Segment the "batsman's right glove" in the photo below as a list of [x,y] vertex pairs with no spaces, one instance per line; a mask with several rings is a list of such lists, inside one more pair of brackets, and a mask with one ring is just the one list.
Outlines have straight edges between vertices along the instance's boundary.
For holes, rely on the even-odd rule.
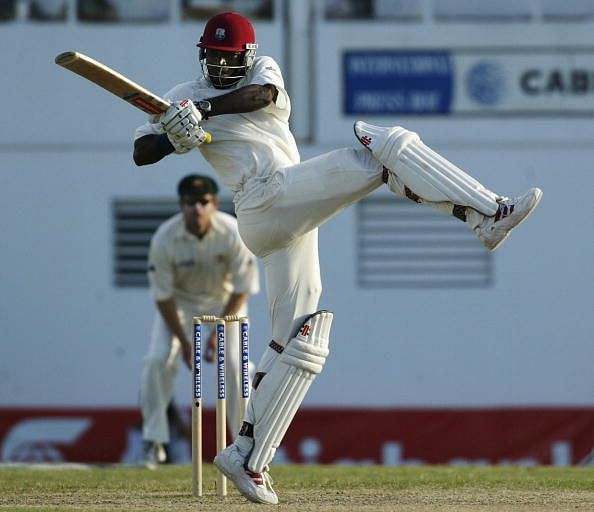
[[173,102],[167,111],[160,116],[160,124],[167,135],[169,140],[174,147],[176,153],[185,153],[204,143],[210,142],[211,138],[209,134],[201,127],[202,115],[190,99],[184,99],[184,100]]

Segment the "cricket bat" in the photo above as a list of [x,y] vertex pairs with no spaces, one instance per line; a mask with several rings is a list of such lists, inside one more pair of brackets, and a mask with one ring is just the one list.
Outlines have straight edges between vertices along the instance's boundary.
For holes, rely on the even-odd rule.
[[[59,54],[55,59],[55,63],[83,77],[110,92],[148,114],[158,115],[166,111],[171,106],[169,102],[148,90],[104,64],[79,52],[69,51]],[[206,143],[211,142],[211,136],[207,133]]]

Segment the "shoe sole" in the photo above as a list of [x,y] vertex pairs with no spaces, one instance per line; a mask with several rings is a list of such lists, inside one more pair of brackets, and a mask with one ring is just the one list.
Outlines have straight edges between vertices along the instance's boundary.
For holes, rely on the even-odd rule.
[[239,492],[247,499],[252,502],[262,504],[271,504],[270,502],[258,499],[252,496],[247,494],[235,484],[232,473],[225,470],[225,468],[220,465],[218,460],[219,458],[217,455],[213,461],[213,463],[218,469],[226,477],[231,481]]
[[516,229],[519,225],[523,223],[534,210],[539,203],[543,195],[542,190],[538,189],[537,188],[536,197],[532,205],[512,228],[510,228],[504,237],[495,245],[491,248],[489,248],[490,251],[494,251],[504,242],[505,242],[514,229]]

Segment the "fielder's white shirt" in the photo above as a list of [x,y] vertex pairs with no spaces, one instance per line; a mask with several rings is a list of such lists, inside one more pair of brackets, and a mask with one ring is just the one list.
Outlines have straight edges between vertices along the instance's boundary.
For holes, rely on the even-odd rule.
[[158,228],[151,240],[148,272],[151,294],[155,301],[162,301],[170,298],[179,299],[198,305],[206,311],[218,311],[221,304],[225,304],[232,293],[257,293],[259,289],[258,269],[253,254],[245,247],[239,235],[235,218],[227,213],[215,211],[212,216],[211,227],[201,240],[186,230],[181,212],[166,221]]
[[[194,101],[210,98],[225,94],[242,87],[255,84],[260,85],[272,84],[278,89],[278,99],[263,109],[253,112],[215,116],[204,122],[203,127],[212,134],[213,142],[199,146],[202,154],[216,171],[225,186],[234,194],[241,190],[246,180],[252,177],[268,176],[277,169],[286,167],[299,163],[300,157],[295,140],[289,129],[288,123],[291,107],[289,96],[285,90],[283,77],[278,65],[271,57],[261,56],[256,58],[247,75],[234,86],[226,89],[215,89],[204,76],[194,81],[179,84],[163,96],[171,102],[188,98]],[[164,129],[152,118],[136,130],[135,139],[150,134],[162,134]]]

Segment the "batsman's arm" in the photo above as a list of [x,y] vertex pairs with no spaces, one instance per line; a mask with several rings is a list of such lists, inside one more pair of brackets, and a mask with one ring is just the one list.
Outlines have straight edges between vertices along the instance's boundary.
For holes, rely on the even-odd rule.
[[[210,108],[208,112],[201,111],[204,119],[220,115],[251,112],[264,108],[277,99],[278,91],[274,85],[270,84],[262,85],[252,84],[223,95],[207,99],[210,104]],[[165,134],[158,135],[150,134],[136,139],[134,146],[134,162],[139,166],[152,164],[157,162],[169,154],[173,153],[175,149]]]
[[169,140],[167,134],[149,134],[135,139],[133,156],[134,162],[139,166],[152,164],[157,162],[166,156],[174,152],[175,149]]
[[278,91],[274,85],[270,84],[262,85],[252,84],[223,95],[207,99],[211,107],[210,111],[205,114],[209,117],[226,114],[243,113],[252,112],[264,108],[277,99]]

